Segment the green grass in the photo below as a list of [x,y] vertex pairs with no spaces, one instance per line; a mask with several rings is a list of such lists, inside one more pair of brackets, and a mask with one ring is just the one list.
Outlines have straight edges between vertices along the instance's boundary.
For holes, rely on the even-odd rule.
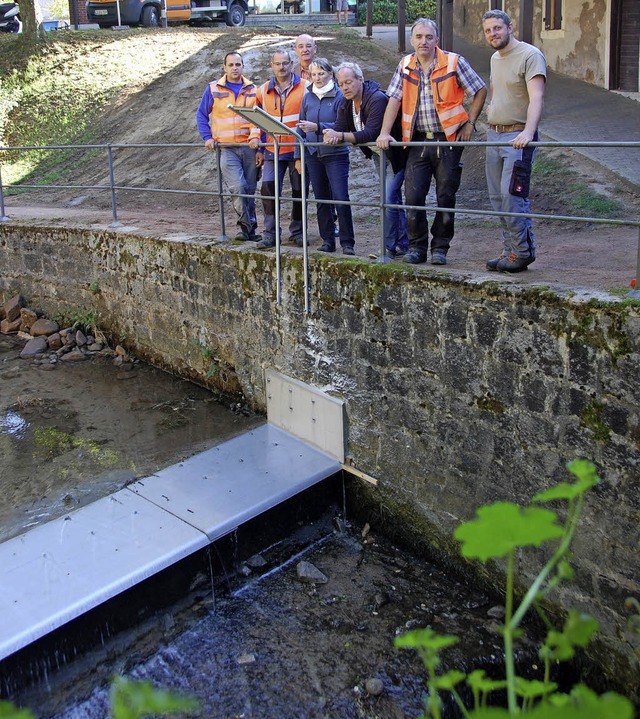
[[544,179],[552,178],[562,183],[562,200],[565,204],[568,213],[585,217],[609,218],[622,217],[625,209],[619,201],[595,191],[581,180],[579,174],[568,166],[569,162],[565,156],[558,158],[538,153],[535,158],[532,171],[533,177]]

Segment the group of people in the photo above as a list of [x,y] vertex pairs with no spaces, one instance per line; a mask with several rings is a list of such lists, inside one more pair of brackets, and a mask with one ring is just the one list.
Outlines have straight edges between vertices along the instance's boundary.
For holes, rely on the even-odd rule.
[[[407,210],[392,206],[385,211],[385,251],[388,257],[418,263],[446,264],[455,224],[455,205],[462,172],[462,146],[445,144],[471,140],[487,97],[487,86],[462,55],[440,50],[438,27],[431,19],[419,18],[412,26],[410,40],[414,52],[400,60],[385,94],[378,82],[366,79],[357,63],[343,62],[335,70],[326,58],[317,57],[317,45],[310,35],[302,34],[294,41],[295,63],[285,48],[271,55],[272,78],[258,88],[243,76],[243,59],[237,51],[224,58],[224,76],[207,86],[197,112],[197,126],[207,148],[212,149],[219,143],[235,143],[234,148],[222,144],[220,170],[234,198],[239,230],[236,239],[257,241],[257,247],[268,248],[276,245],[275,181],[281,193],[285,174],[289,176],[293,200],[289,240],[302,246],[302,208],[301,150],[297,138],[302,138],[305,166],[317,204],[320,251],[335,252],[337,235],[344,254],[354,255],[355,238],[348,188],[350,147],[356,144],[373,163],[375,172],[386,175],[386,204],[407,206]],[[489,141],[501,144],[487,146],[486,175],[492,208],[501,212],[502,248],[497,256],[487,261],[486,269],[519,273],[535,261],[535,242],[529,212],[529,187],[532,162],[543,105],[546,71],[544,55],[536,48],[515,38],[511,18],[502,10],[490,10],[483,15],[483,31],[488,44],[496,51],[491,59],[491,98],[487,111]],[[264,133],[234,112],[229,106],[259,107],[291,129],[291,135],[278,136],[278,178],[275,174],[274,145]],[[263,236],[257,234],[254,195],[261,167],[264,225]],[[433,179],[438,207],[429,230],[425,205]]]

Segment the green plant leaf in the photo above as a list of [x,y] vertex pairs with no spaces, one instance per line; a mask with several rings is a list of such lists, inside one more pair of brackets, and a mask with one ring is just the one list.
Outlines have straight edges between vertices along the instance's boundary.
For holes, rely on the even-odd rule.
[[468,675],[466,680],[471,689],[486,693],[503,689],[507,686],[506,680],[494,680],[487,677],[484,670],[475,670]]
[[148,681],[135,681],[122,677],[116,677],[112,683],[110,699],[113,719],[140,719],[151,716],[162,716],[182,711],[194,711],[200,706],[194,698],[180,696],[167,690],[157,689]]
[[553,682],[545,682],[537,680],[530,680],[520,677],[516,677],[516,691],[518,695],[525,699],[535,699],[549,694],[557,690],[557,684]]
[[29,709],[20,709],[14,706],[11,702],[5,701],[0,701],[0,719],[35,719],[34,715]]
[[560,537],[563,533],[563,528],[556,523],[557,515],[552,511],[535,507],[523,508],[513,503],[500,502],[489,505],[485,505],[476,510],[477,518],[457,527],[453,536],[462,543],[461,553],[468,558],[476,558],[483,561],[504,556],[517,547],[540,546],[545,542]]
[[395,646],[399,648],[408,648],[429,650],[435,653],[454,645],[459,641],[458,637],[451,635],[440,635],[432,629],[430,627],[413,630],[395,639]]
[[443,674],[432,678],[431,685],[438,690],[453,691],[456,685],[465,679],[465,673],[458,670],[451,670]]
[[469,719],[508,719],[512,716],[507,709],[494,707],[487,708],[483,708],[469,713]]
[[[634,713],[633,705],[627,698],[611,692],[599,696],[584,685],[576,685],[567,700],[563,700],[561,695],[553,695],[548,703],[539,705],[527,713],[527,719],[633,719]],[[472,713],[473,719],[494,719],[489,716],[481,718]]]
[[567,661],[574,656],[576,647],[586,647],[599,627],[598,623],[592,616],[571,609],[567,617],[561,633],[553,629],[549,631],[546,641],[540,651],[541,657],[559,661]]
[[595,465],[587,460],[581,459],[577,459],[567,464],[567,469],[578,478],[577,482],[573,484],[563,482],[553,487],[538,493],[534,496],[532,501],[537,502],[545,502],[562,499],[566,500],[570,500],[584,493],[600,481]]

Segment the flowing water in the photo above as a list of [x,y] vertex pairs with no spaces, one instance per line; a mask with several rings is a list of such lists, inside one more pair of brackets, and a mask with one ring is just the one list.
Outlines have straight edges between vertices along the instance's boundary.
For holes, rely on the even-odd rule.
[[[209,572],[208,565],[184,592],[161,609],[147,613],[131,628],[115,633],[101,626],[95,649],[77,651],[73,646],[38,661],[31,686],[21,686],[0,671],[0,695],[30,709],[41,719],[108,719],[108,685],[113,674],[123,674],[199,698],[203,709],[196,716],[208,719],[393,719],[420,714],[425,672],[415,653],[394,649],[394,637],[412,627],[431,625],[439,632],[460,635],[460,644],[446,656],[445,666],[497,668],[502,651],[492,598],[370,531],[362,530],[363,519],[350,525],[339,497],[336,505],[315,501],[315,520],[285,508],[294,531],[283,541],[262,540],[262,532],[277,521],[270,515],[225,539],[232,551]],[[203,389],[142,364],[125,373],[104,359],[50,369],[19,359],[19,347],[9,338],[0,338],[0,541],[116,490],[135,477],[144,476],[251,427],[263,419],[224,406]],[[309,585],[298,580],[295,565],[304,557],[328,576],[327,584]],[[241,555],[238,536],[243,532],[259,545],[257,558]],[[535,654],[526,643],[522,659],[525,671],[535,671]],[[380,679],[381,694],[367,692],[367,679]],[[170,573],[165,588],[177,583]]]

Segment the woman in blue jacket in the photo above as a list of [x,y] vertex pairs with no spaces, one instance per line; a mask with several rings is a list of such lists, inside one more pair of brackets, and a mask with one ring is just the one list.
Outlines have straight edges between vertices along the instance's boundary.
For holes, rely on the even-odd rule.
[[[312,81],[303,98],[298,127],[303,138],[312,143],[322,143],[324,130],[332,128],[335,123],[337,107],[342,95],[335,82],[332,65],[325,58],[316,58],[310,66]],[[349,171],[349,148],[344,145],[326,145],[310,146],[306,145],[305,150],[305,165],[317,200],[340,201],[349,202],[348,179]],[[323,243],[319,249],[323,252],[334,252],[336,247],[331,202],[317,204],[317,215],[319,230]],[[354,230],[350,204],[336,204],[340,242],[344,255],[354,255]],[[295,164],[300,172],[300,159]]]

